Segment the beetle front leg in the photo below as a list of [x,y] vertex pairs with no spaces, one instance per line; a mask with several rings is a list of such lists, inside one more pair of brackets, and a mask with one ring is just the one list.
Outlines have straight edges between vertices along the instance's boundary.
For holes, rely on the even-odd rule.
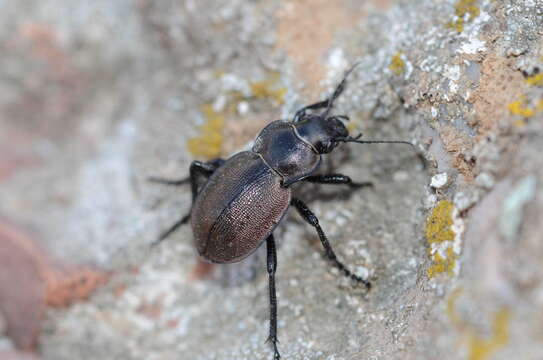
[[329,99],[325,99],[327,100],[322,101],[309,105],[306,106],[296,112],[294,118],[293,117],[293,122],[297,122],[301,120],[306,115],[306,111],[309,110],[314,110],[328,107],[329,101]]
[[270,234],[266,240],[267,246],[267,269],[269,277],[269,288],[270,310],[270,323],[269,336],[267,341],[271,343],[274,351],[274,360],[280,360],[280,355],[277,348],[277,306],[275,284],[275,274],[277,267],[277,262],[275,242],[273,234]]
[[[185,184],[190,182],[191,186],[192,200],[193,205],[198,193],[198,178],[201,176],[208,178],[212,175],[215,170],[223,164],[226,161],[222,159],[216,159],[208,162],[193,161],[189,169],[189,176],[190,177],[176,180],[172,180],[152,177],[149,180],[157,183],[176,186]],[[189,212],[177,221],[159,236],[157,240],[152,243],[151,246],[155,246],[161,242],[174,232],[181,226],[185,224],[190,220],[191,210]]]
[[352,188],[358,188],[362,187],[373,186],[373,183],[369,182],[360,182],[362,183],[353,182],[351,178],[348,176],[340,174],[328,174],[326,175],[315,175],[304,178],[303,181],[314,183],[323,184],[345,184]]
[[326,257],[331,261],[334,266],[344,273],[344,275],[359,283],[363,284],[368,290],[371,288],[371,284],[366,280],[354,274],[340,261],[339,261],[328,240],[319,223],[318,218],[314,214],[307,206],[307,205],[300,200],[295,198],[291,199],[291,205],[293,205],[304,219],[307,222],[314,227],[317,231],[320,240],[325,250]]
[[360,62],[356,62],[349,70],[346,71],[344,76],[340,83],[339,83],[330,97],[325,100],[309,105],[297,111],[293,119],[293,122],[297,122],[301,120],[305,115],[307,110],[314,110],[322,108],[326,108],[325,115],[328,113],[336,99],[341,95],[345,88],[346,83],[347,79],[350,74],[359,63]]

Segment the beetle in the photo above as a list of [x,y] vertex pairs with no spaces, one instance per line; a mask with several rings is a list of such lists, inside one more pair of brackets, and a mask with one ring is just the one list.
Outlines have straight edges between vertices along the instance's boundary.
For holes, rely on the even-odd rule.
[[[190,164],[189,177],[178,180],[150,178],[153,182],[169,185],[191,184],[192,204],[190,211],[159,236],[154,245],[165,239],[182,225],[190,221],[197,251],[204,260],[219,264],[239,262],[249,256],[265,242],[267,247],[267,269],[269,281],[270,322],[268,339],[272,347],[274,360],[280,359],[277,343],[277,306],[275,286],[275,275],[277,267],[277,257],[273,231],[292,205],[306,222],[315,228],[329,261],[347,277],[364,286],[369,291],[371,283],[350,271],[337,257],[316,216],[303,201],[292,196],[291,185],[301,181],[322,184],[345,184],[355,189],[372,183],[356,183],[348,176],[340,174],[317,175],[322,155],[330,153],[341,143],[373,144],[378,143],[399,143],[414,146],[410,142],[385,140],[367,141],[359,140],[360,136],[352,137],[343,122],[350,119],[345,115],[329,115],[334,103],[344,90],[347,78],[357,64],[355,64],[346,73],[329,98],[304,107],[296,112],[292,121],[280,120],[273,121],[260,131],[251,150],[239,152],[228,159],[217,159],[206,162],[194,161]],[[325,109],[319,115],[315,112],[320,109]],[[206,182],[201,185],[202,177]]]

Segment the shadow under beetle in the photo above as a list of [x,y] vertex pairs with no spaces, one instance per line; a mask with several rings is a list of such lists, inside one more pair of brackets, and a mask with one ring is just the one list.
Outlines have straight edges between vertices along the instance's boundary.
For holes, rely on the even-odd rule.
[[[344,90],[347,77],[357,64],[345,72],[345,76],[328,99],[304,107],[296,112],[292,121],[277,120],[270,123],[258,135],[251,151],[240,152],[226,160],[217,159],[207,162],[193,161],[190,167],[190,177],[181,180],[149,179],[155,182],[168,185],[181,185],[190,183],[192,192],[192,206],[190,211],[160,236],[154,244],[159,243],[182,225],[190,220],[198,253],[206,260],[215,263],[228,263],[239,262],[253,253],[265,240],[267,247],[267,269],[269,277],[270,321],[269,337],[274,353],[274,360],[281,359],[277,347],[277,308],[275,286],[275,274],[277,266],[276,251],[273,231],[286,213],[291,204],[305,221],[315,228],[329,261],[346,276],[370,289],[370,282],[352,273],[336,256],[317,218],[304,202],[291,196],[290,184],[303,181],[321,184],[344,184],[355,188],[372,184],[353,182],[350,177],[340,174],[314,175],[321,163],[321,155],[329,153],[340,143],[400,143],[413,145],[405,141],[360,141],[358,137],[351,137],[343,122],[349,120],[346,115],[329,116],[334,102]],[[319,109],[325,109],[320,115],[312,112]],[[207,180],[202,186],[200,181],[202,177]]]

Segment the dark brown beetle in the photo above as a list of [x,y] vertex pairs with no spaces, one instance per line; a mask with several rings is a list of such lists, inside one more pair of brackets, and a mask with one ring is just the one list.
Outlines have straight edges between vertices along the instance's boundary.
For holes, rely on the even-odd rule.
[[[348,120],[347,116],[328,116],[334,102],[343,91],[347,76],[354,69],[354,65],[346,74],[331,96],[325,100],[305,107],[296,112],[293,121],[274,121],[264,128],[257,137],[252,150],[238,153],[227,160],[218,159],[207,162],[194,161],[190,167],[190,178],[179,180],[150,179],[156,182],[171,185],[191,184],[193,204],[190,212],[159,237],[159,243],[179,227],[190,220],[197,250],[205,260],[215,263],[231,263],[240,261],[253,253],[265,240],[267,244],[267,268],[269,276],[270,320],[269,340],[273,347],[275,360],[281,359],[277,348],[277,322],[275,284],[274,277],[277,265],[275,243],[272,232],[286,213],[289,205],[293,205],[307,223],[315,228],[325,250],[326,257],[347,276],[369,289],[370,283],[350,271],[337,258],[315,215],[302,201],[291,196],[290,184],[301,181],[323,184],[344,184],[354,187],[369,185],[369,183],[355,183],[347,176],[341,174],[313,175],[319,168],[322,154],[330,153],[339,143],[350,142],[363,143],[396,143],[413,144],[403,141],[362,141],[350,136],[342,121]],[[307,114],[308,110],[316,110],[326,108],[321,114]],[[199,186],[199,177],[208,178],[203,186]]]

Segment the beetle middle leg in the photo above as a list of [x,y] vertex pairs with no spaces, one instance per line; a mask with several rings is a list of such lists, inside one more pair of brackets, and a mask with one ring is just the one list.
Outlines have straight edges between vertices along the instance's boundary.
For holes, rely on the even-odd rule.
[[320,184],[345,184],[352,188],[359,188],[364,187],[373,186],[373,183],[369,182],[363,182],[359,183],[357,182],[353,182],[349,176],[341,174],[328,174],[324,175],[315,175],[304,178],[303,181]]
[[275,242],[273,234],[270,234],[266,240],[267,248],[267,269],[269,277],[269,288],[270,310],[270,321],[269,336],[267,341],[271,342],[274,352],[274,360],[280,359],[280,355],[277,348],[277,306],[275,284],[275,274],[277,267],[277,262]]
[[[157,178],[153,177],[149,178],[150,181],[162,184],[178,186],[190,183],[191,185],[192,199],[192,205],[199,191],[199,180],[201,177],[208,178],[212,175],[215,170],[223,164],[226,161],[222,159],[215,159],[208,162],[194,161],[191,164],[189,170],[189,177],[174,180],[170,179]],[[191,210],[189,212],[177,221],[161,234],[156,241],[152,243],[153,247],[165,239],[174,232],[181,226],[185,224],[190,220]]]
[[370,282],[369,282],[358,276],[354,274],[340,261],[339,261],[319,223],[318,219],[315,215],[307,206],[307,205],[297,198],[293,198],[291,201],[291,205],[293,205],[304,219],[307,222],[314,227],[317,231],[320,240],[325,250],[325,255],[332,263],[336,267],[341,271],[348,277],[357,282],[362,284],[369,290],[371,286]]

